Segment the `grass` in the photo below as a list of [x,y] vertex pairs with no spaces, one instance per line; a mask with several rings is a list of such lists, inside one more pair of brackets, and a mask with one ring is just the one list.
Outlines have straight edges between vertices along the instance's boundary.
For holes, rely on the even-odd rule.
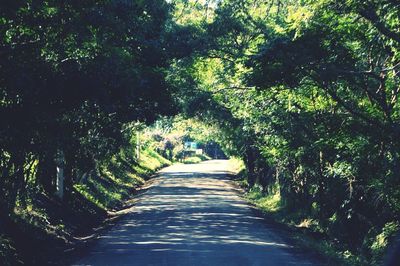
[[149,170],[153,172],[164,166],[170,165],[172,163],[171,162],[153,150],[149,149],[145,149],[143,154],[141,164],[144,168]]
[[[245,166],[244,162],[240,158],[234,157],[230,157],[229,160],[228,165],[229,163],[229,170],[234,174],[238,175],[239,177],[243,175],[239,173],[243,173],[244,170],[245,172]],[[246,181],[245,180],[243,177],[242,182]],[[241,184],[244,185],[246,184]]]
[[20,265],[24,263],[31,265],[46,265],[50,262],[58,263],[61,257],[67,259],[68,254],[63,251],[71,248],[76,242],[75,236],[87,236],[93,234],[92,229],[99,226],[107,217],[107,211],[119,209],[123,204],[134,192],[140,186],[156,171],[162,167],[171,164],[170,162],[151,149],[147,148],[142,150],[141,157],[138,162],[134,160],[134,156],[130,156],[129,151],[122,151],[114,156],[108,161],[101,164],[98,169],[73,186],[74,190],[69,199],[64,202],[40,192],[36,193],[28,200],[28,204],[17,204],[13,218],[15,225],[12,230],[4,230],[0,226],[0,265]]
[[210,160],[211,158],[209,156],[201,154],[194,154],[191,156],[183,159],[183,163],[186,164],[194,164],[199,163],[203,161]]
[[77,184],[73,187],[87,199],[99,207],[105,210],[117,208],[138,187],[143,184],[147,178],[157,170],[162,167],[170,164],[170,162],[155,152],[149,149],[145,149],[141,154],[140,160],[136,164],[121,156],[116,156],[106,165],[100,168],[100,176],[89,176],[85,182],[86,183]]
[[270,213],[277,213],[282,209],[281,198],[279,192],[271,195],[264,195],[259,187],[254,187],[246,194],[246,198],[252,203],[265,212]]
[[300,246],[313,251],[322,256],[327,261],[328,265],[366,265],[365,261],[346,250],[344,251],[334,243],[325,237],[322,230],[319,226],[317,221],[305,216],[301,211],[289,211],[282,202],[279,192],[279,189],[273,189],[273,194],[265,194],[259,186],[255,186],[245,194],[245,199],[254,205],[266,215],[271,218],[277,223],[285,225],[290,232],[291,238]]

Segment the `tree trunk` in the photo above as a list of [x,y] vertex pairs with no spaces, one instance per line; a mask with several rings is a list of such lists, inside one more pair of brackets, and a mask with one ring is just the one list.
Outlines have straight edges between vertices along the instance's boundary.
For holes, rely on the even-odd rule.
[[36,180],[36,183],[41,186],[48,195],[53,195],[55,192],[55,188],[53,180],[54,180],[53,177],[56,176],[56,165],[54,161],[54,157],[47,154],[40,157],[39,162]]
[[65,159],[64,152],[60,150],[60,151],[57,152],[56,163],[56,192],[56,196],[62,200],[64,197],[64,175]]
[[249,146],[246,150],[245,154],[246,160],[246,164],[248,172],[248,180],[249,186],[250,188],[254,186],[255,184],[255,177],[256,179],[255,172],[255,160],[256,160],[253,147]]
[[141,132],[137,131],[136,138],[136,157],[138,162],[140,159],[140,152],[141,146],[140,137],[140,133]]

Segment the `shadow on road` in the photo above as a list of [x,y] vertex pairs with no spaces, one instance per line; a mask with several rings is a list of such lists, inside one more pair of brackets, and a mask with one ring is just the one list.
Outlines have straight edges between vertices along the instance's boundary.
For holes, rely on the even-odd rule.
[[123,220],[107,233],[100,237],[100,241],[93,248],[88,255],[75,265],[315,265],[291,252],[292,247],[284,242],[271,230],[267,228],[262,218],[255,216],[251,209],[237,194],[237,190],[228,179],[224,161],[210,161],[204,164],[194,165],[180,165],[165,170],[151,188],[141,196],[140,201]]

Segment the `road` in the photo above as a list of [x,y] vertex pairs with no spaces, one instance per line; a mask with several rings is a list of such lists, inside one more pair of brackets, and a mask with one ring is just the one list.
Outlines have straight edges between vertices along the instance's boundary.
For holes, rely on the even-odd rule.
[[318,265],[296,251],[295,248],[286,243],[273,228],[266,223],[262,218],[258,217],[248,204],[240,197],[238,191],[226,175],[228,167],[227,161],[221,160],[213,160],[193,165],[174,165],[163,170],[160,177],[155,180],[150,188],[140,196],[138,201],[125,217],[110,230],[102,235],[96,244],[90,249],[86,255],[73,265],[192,265]]

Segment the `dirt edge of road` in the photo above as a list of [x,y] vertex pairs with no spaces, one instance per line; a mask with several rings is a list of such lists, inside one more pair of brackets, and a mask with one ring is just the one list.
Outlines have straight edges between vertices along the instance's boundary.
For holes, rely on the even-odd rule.
[[134,207],[139,197],[151,188],[155,183],[160,176],[162,170],[167,168],[171,166],[166,166],[147,178],[144,184],[136,188],[129,198],[125,200],[120,207],[116,209],[111,211],[107,211],[107,216],[100,224],[95,227],[87,228],[87,232],[85,236],[73,236],[75,242],[71,244],[68,248],[63,251],[59,260],[55,261],[48,261],[49,265],[58,265],[63,266],[70,265],[84,255],[97,240],[98,240],[99,236],[111,229],[114,226],[129,213],[129,210]]
[[[65,251],[65,255],[61,262],[56,265],[70,265],[84,256],[100,236],[109,230],[126,216],[135,205],[139,198],[156,184],[157,184],[158,177],[162,177],[162,171],[172,166],[168,166],[160,170],[141,186],[125,203],[121,208],[113,212],[109,212],[109,216],[103,222],[99,227],[93,228],[93,233],[87,237],[79,238],[73,248]],[[284,242],[293,247],[292,252],[295,256],[307,259],[318,265],[332,265],[323,255],[311,250],[305,246],[294,236],[299,234],[299,232],[285,224],[279,222],[266,213],[259,209],[245,198],[246,190],[237,183],[237,174],[228,170],[226,174],[227,179],[232,187],[232,189],[248,206],[251,209],[255,216],[262,218],[265,226],[273,230],[279,238],[281,238]]]

